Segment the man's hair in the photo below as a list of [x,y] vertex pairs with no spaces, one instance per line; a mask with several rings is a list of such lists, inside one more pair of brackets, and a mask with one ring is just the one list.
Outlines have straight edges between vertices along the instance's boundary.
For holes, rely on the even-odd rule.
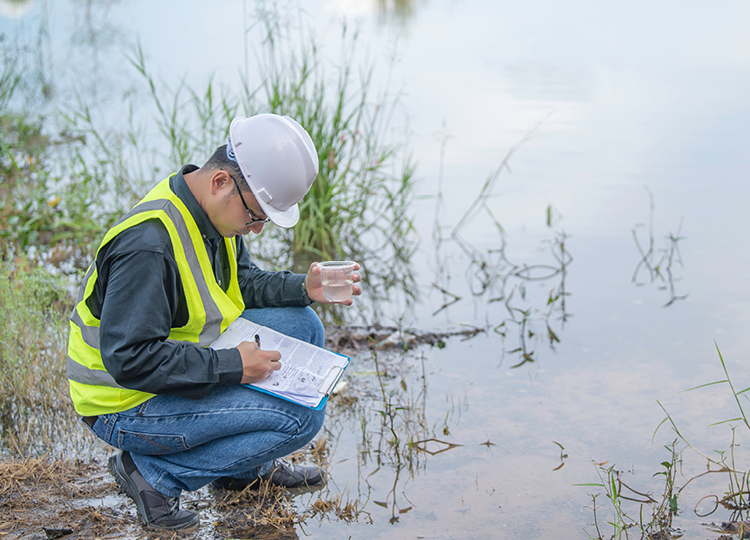
[[203,168],[212,171],[222,169],[229,173],[232,177],[236,179],[241,191],[246,192],[251,192],[250,188],[245,180],[237,162],[231,159],[227,155],[227,144],[219,146],[214,153],[203,166]]

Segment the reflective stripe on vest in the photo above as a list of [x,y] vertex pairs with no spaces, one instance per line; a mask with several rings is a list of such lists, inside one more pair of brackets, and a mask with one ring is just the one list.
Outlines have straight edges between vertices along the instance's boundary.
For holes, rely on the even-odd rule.
[[[149,219],[159,219],[169,232],[188,307],[189,319],[185,326],[171,329],[167,340],[192,343],[200,347],[205,347],[215,340],[230,323],[238,317],[244,307],[237,279],[236,246],[232,239],[224,238],[230,264],[231,276],[229,287],[225,293],[218,285],[202,237],[191,215],[184,205],[170,189],[167,178],[159,184],[137,205],[107,232],[99,250],[124,230]],[[104,367],[99,350],[99,322],[88,309],[86,299],[91,295],[98,276],[95,261],[88,270],[79,291],[71,317],[71,327],[67,363],[67,368],[72,397],[77,411],[84,415],[104,414],[129,409],[150,398],[153,394],[126,389],[117,384]]]

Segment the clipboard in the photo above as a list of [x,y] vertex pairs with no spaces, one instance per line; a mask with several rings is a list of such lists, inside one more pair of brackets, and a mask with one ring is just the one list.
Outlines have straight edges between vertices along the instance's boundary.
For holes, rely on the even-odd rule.
[[331,369],[321,381],[316,388],[320,396],[320,401],[314,406],[299,401],[286,395],[252,384],[246,384],[242,386],[263,393],[315,410],[322,410],[336,385],[343,375],[344,371],[350,362],[350,358],[331,351],[327,351],[346,359],[346,365],[342,366],[333,366]]
[[350,358],[341,354],[283,334],[240,317],[234,321],[210,347],[216,349],[224,349],[234,347],[244,341],[258,341],[259,335],[265,348],[281,351],[282,369],[274,372],[262,381],[244,386],[314,410],[322,409],[350,362]]

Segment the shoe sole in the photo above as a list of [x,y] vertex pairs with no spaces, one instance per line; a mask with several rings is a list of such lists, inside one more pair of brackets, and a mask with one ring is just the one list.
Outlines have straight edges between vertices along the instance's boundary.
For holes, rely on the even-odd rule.
[[164,530],[176,530],[187,531],[196,528],[199,524],[199,519],[197,515],[195,520],[181,526],[171,528],[158,526],[147,521],[144,516],[147,515],[142,499],[138,495],[138,490],[134,483],[127,474],[122,463],[122,452],[109,458],[108,463],[108,468],[117,483],[126,494],[136,505],[139,518],[148,526],[155,529]]

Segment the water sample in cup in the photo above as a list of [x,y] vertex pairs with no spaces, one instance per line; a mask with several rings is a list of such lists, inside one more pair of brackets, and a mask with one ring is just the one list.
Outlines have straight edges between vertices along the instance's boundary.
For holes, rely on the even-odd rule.
[[353,281],[352,276],[356,263],[351,261],[327,261],[318,264],[321,272],[322,291],[325,298],[331,302],[340,302],[351,298]]

